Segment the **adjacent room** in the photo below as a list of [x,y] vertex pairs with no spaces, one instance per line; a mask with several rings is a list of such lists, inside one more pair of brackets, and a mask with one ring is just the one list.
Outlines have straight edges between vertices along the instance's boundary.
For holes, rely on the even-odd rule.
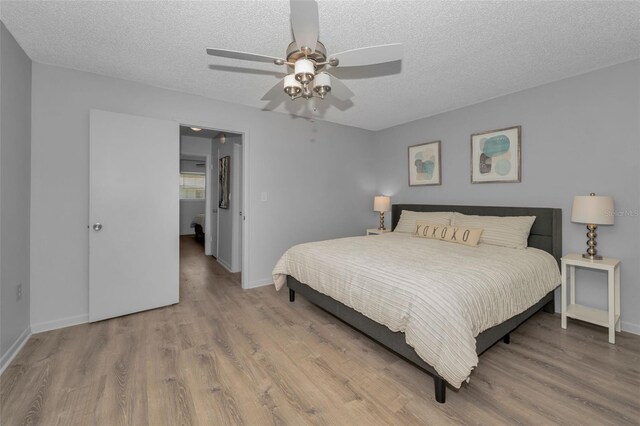
[[0,425],[303,425],[441,425],[450,424],[639,425],[640,419],[640,3],[636,1],[386,1],[368,0],[174,1],[0,1]]

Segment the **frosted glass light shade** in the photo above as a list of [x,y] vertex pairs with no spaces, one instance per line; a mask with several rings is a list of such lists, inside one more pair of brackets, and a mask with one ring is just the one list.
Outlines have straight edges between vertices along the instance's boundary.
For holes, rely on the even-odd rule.
[[318,73],[315,78],[314,83],[314,87],[322,87],[322,86],[331,88],[331,80],[329,75],[325,73]]
[[284,83],[284,88],[301,88],[301,83],[296,80],[294,75],[290,73],[290,75],[285,76]]
[[330,75],[325,73],[320,73],[315,76],[313,83],[313,91],[317,93],[323,99],[325,95],[331,91],[331,82]]
[[300,59],[295,62],[295,79],[303,83],[307,83],[313,80],[315,73],[315,68],[314,64],[311,60],[307,59]]
[[575,196],[573,201],[571,221],[577,223],[601,225],[614,225],[614,202],[612,197],[606,196],[601,196],[589,195],[587,196]]
[[374,205],[373,210],[378,212],[382,212],[389,211],[391,206],[390,197],[386,196],[375,196],[374,201]]
[[301,92],[302,88],[302,84],[297,80],[293,74],[290,74],[284,77],[284,92],[290,96],[294,96]]

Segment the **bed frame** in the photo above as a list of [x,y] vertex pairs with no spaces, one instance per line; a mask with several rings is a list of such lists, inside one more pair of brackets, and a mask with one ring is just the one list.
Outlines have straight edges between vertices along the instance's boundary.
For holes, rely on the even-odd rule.
[[[438,403],[445,403],[447,382],[437,374],[434,368],[419,357],[411,346],[407,345],[404,333],[391,331],[387,327],[372,320],[362,314],[298,281],[291,276],[286,276],[290,302],[294,302],[296,293],[300,293],[311,302],[389,349],[434,377],[435,398]],[[424,212],[451,211],[472,215],[503,216],[536,216],[528,241],[528,245],[548,252],[560,263],[562,250],[561,209],[544,208],[496,207],[483,206],[429,205],[398,204],[392,206],[392,230],[396,227],[402,210],[407,210]],[[529,309],[479,334],[476,339],[476,351],[479,355],[501,340],[506,344],[510,343],[510,333],[541,309],[554,314],[554,291],[552,290]]]

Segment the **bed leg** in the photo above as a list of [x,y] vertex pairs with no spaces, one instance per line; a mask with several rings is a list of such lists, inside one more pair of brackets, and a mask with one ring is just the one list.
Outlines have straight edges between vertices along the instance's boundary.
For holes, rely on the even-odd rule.
[[542,309],[544,312],[554,314],[555,312],[555,302],[553,297],[551,300],[544,305]]
[[295,300],[295,291],[293,289],[289,289],[289,298],[290,302],[294,302]]
[[446,383],[444,379],[438,377],[434,377],[435,393],[435,398],[438,403],[445,403],[446,399]]
[[503,337],[503,342],[506,344],[510,344],[510,335],[509,333],[507,334]]

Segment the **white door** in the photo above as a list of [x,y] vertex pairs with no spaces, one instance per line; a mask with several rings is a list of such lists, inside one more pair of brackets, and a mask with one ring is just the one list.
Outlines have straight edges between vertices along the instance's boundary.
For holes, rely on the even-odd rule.
[[90,111],[90,203],[89,256],[90,260],[89,283],[89,321],[96,321],[177,303],[179,299],[179,124],[168,121],[96,110]]

